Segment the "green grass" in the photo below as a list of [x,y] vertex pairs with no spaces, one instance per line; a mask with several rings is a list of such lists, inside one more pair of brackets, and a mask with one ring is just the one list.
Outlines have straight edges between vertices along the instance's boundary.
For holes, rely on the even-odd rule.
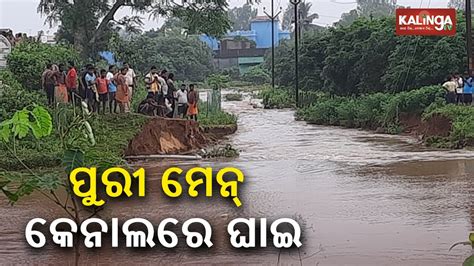
[[423,116],[424,119],[428,119],[435,115],[440,115],[450,119],[452,122],[452,127],[450,136],[447,138],[438,138],[430,140],[435,146],[457,148],[461,148],[466,146],[470,146],[474,145],[474,107],[470,106],[466,106],[454,105],[443,105],[432,107],[427,110]]
[[[108,115],[93,116],[89,121],[93,129],[96,141],[96,146],[84,145],[80,145],[86,154],[86,164],[93,166],[105,161],[118,165],[123,163],[123,153],[129,142],[139,131],[148,118],[140,115],[132,114],[118,114],[114,115],[106,114]],[[56,131],[52,135],[39,141],[35,141],[32,137],[28,137],[17,142],[16,148],[19,158],[27,164],[31,168],[52,168],[60,166],[63,152]],[[0,160],[0,169],[11,170],[23,170],[17,159],[12,156],[4,144],[0,144],[0,153],[4,154]],[[13,145],[9,144],[10,150]]]
[[260,96],[263,100],[264,107],[267,109],[276,109],[289,108],[294,107],[294,100],[290,94],[288,90],[279,88],[273,89],[269,88],[260,92]]
[[315,102],[307,107],[299,109],[296,114],[297,118],[306,121],[317,124],[362,128],[373,129],[380,127],[386,128],[388,132],[395,133],[400,132],[398,117],[401,113],[420,114],[434,102],[443,101],[442,94],[442,89],[438,86],[431,86],[396,94],[382,93],[378,93],[357,97],[321,97]]
[[199,117],[199,122],[201,126],[210,126],[233,125],[237,124],[237,116],[223,111],[213,111],[215,112],[210,112],[206,114],[204,113],[200,114]]

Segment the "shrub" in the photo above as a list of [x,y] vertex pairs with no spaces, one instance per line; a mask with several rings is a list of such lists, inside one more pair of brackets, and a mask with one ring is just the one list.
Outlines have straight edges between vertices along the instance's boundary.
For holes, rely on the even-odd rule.
[[270,109],[288,108],[292,107],[294,101],[288,90],[278,88],[276,89],[266,89],[260,92],[260,95],[263,100],[263,104],[265,108]]
[[35,91],[28,91],[23,88],[19,82],[15,79],[13,74],[9,71],[0,71],[0,121],[4,121],[7,117],[11,117],[16,111],[21,110],[25,107],[29,106],[35,103],[39,104],[46,102],[43,95]]
[[254,66],[249,68],[247,72],[242,75],[242,80],[254,84],[261,85],[270,82],[271,78],[270,74],[262,66],[258,65],[259,66]]
[[332,97],[334,98],[322,97],[318,98],[313,104],[305,108],[299,109],[297,113],[297,118],[305,120],[312,123],[331,125],[340,125],[348,127],[357,127],[373,129],[380,127],[384,127],[388,132],[397,133],[401,131],[398,118],[401,113],[416,113],[420,114],[433,103],[442,101],[442,89],[438,86],[431,86],[415,90],[396,94],[380,93],[371,94],[355,98],[351,97]]
[[428,86],[415,90],[403,92],[394,95],[385,107],[385,113],[384,124],[387,125],[392,123],[398,123],[398,115],[401,113],[411,113],[420,114],[427,108],[432,104],[436,102],[444,102],[443,97],[444,93],[443,89],[439,86]]
[[474,144],[474,108],[470,107],[454,105],[445,105],[439,106],[437,107],[431,107],[423,114],[423,118],[427,119],[435,115],[440,115],[450,119],[452,122],[452,126],[451,133],[448,139],[451,144],[450,146],[453,146],[458,148]]
[[41,76],[47,64],[50,63],[58,64],[62,63],[67,64],[68,61],[72,61],[79,62],[79,55],[73,48],[65,46],[51,45],[33,42],[24,42],[17,45],[8,56],[7,59],[8,68],[14,75],[17,80],[27,89],[40,90],[41,88]]
[[226,125],[233,125],[237,124],[237,116],[223,111],[216,111],[214,112],[210,112],[206,114],[200,114],[199,118],[199,122],[201,126],[205,126]]

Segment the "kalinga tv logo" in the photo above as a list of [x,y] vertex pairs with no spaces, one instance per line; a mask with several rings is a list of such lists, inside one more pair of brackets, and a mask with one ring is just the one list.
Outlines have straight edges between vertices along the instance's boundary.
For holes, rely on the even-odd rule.
[[396,35],[422,35],[426,36],[433,35],[451,36],[456,34],[456,13],[455,9],[396,9],[396,18],[397,22],[396,27]]

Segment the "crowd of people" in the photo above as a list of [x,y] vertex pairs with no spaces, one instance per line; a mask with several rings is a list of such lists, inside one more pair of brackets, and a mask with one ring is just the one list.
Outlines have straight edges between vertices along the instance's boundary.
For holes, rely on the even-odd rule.
[[[91,112],[99,114],[112,113],[122,113],[131,112],[131,103],[133,94],[137,89],[137,75],[127,62],[120,68],[114,65],[109,66],[108,69],[98,69],[92,65],[86,65],[82,71],[78,71],[74,63],[69,61],[67,69],[64,64],[48,64],[42,75],[42,87],[46,93],[49,105],[53,106],[58,102],[63,103],[86,102]],[[139,104],[137,112],[147,115],[174,118],[189,118],[197,121],[199,95],[195,84],[181,84],[179,90],[175,85],[175,75],[164,69],[160,71],[153,65],[143,79],[148,93],[146,98]]]
[[473,77],[464,77],[456,73],[447,77],[446,82],[442,85],[446,91],[446,102],[449,104],[453,104],[472,105],[473,99]]

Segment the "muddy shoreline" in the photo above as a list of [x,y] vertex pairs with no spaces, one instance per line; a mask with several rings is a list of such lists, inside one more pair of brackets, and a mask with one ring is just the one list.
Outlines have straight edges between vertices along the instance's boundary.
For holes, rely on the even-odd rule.
[[200,126],[199,123],[191,120],[158,118],[150,118],[143,126],[139,133],[130,140],[127,147],[124,152],[124,156],[160,155],[181,155],[190,154],[210,146],[223,139],[227,136],[233,134],[237,131],[237,125]]

